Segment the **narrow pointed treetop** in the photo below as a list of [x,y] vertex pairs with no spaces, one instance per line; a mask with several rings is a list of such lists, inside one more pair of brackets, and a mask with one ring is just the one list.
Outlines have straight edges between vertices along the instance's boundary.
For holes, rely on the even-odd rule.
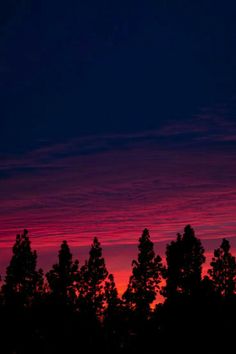
[[63,241],[60,248],[58,255],[58,263],[54,264],[52,268],[46,275],[51,291],[54,296],[62,301],[67,302],[65,301],[73,302],[75,298],[76,294],[76,283],[79,279],[79,272],[78,268],[79,264],[78,260],[73,261],[72,252],[71,254],[70,249],[66,241]]
[[104,282],[108,275],[108,271],[107,271],[104,258],[102,256],[102,249],[100,243],[95,236],[89,254],[89,258],[81,269],[81,279],[79,287],[79,301],[80,307],[89,311],[90,311],[99,317],[103,311],[105,298],[104,287]]
[[123,296],[123,298],[130,308],[140,313],[147,315],[150,311],[150,306],[155,299],[159,288],[159,284],[161,280],[162,266],[161,257],[157,255],[155,257],[154,246],[150,238],[148,229],[144,229],[143,233],[139,240],[138,250],[139,248],[138,260],[133,260],[132,265],[132,274],[129,281],[128,287],[126,291]]
[[36,251],[32,251],[31,247],[31,243],[28,236],[28,231],[24,230],[23,234],[18,234],[13,248],[13,254],[9,266],[7,267],[6,274],[5,283],[3,287],[3,291],[7,302],[10,301],[17,302],[17,301],[23,305],[28,305],[37,291],[41,283],[42,285],[43,273],[41,269],[39,271],[36,269],[37,265],[37,255]]

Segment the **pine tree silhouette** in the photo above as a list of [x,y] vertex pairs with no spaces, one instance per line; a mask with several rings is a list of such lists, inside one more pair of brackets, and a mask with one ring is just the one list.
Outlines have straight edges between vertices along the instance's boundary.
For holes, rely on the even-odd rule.
[[[2,288],[3,298],[5,309],[4,329],[0,332],[4,334],[1,343],[1,350],[4,354],[4,348],[7,353],[24,353],[28,354],[32,348],[32,340],[36,326],[36,320],[32,317],[35,300],[43,288],[43,270],[36,270],[37,264],[37,253],[31,249],[31,244],[28,235],[28,231],[24,230],[22,234],[18,234],[13,248],[13,254],[6,272],[5,283]],[[25,333],[27,333],[27,340],[25,340]]]
[[236,261],[234,256],[230,252],[230,244],[228,240],[223,239],[221,244],[219,248],[214,251],[214,256],[210,264],[212,268],[207,271],[212,280],[215,291],[219,294],[224,297],[232,296],[235,292],[236,286]]
[[106,307],[104,313],[103,325],[105,333],[107,350],[108,353],[120,353],[120,348],[122,342],[123,344],[124,332],[124,321],[123,314],[124,316],[122,302],[118,295],[118,292],[115,283],[113,274],[109,274],[107,281],[105,283],[105,287]]
[[69,303],[71,304],[75,302],[76,296],[76,285],[79,280],[79,269],[78,271],[79,264],[78,260],[73,261],[72,253],[70,251],[67,241],[63,241],[60,248],[58,255],[58,263],[54,264],[52,268],[46,275],[52,295],[60,302],[65,303],[63,304]]
[[46,275],[49,287],[49,292],[46,301],[46,313],[45,315],[48,319],[44,326],[46,329],[46,342],[50,352],[60,353],[73,352],[73,348],[75,341],[74,314],[77,295],[76,290],[77,283],[79,280],[79,264],[78,260],[73,260],[73,257],[69,247],[67,241],[63,241],[58,252],[58,262],[52,266],[52,268]]
[[107,307],[106,308],[106,312],[109,314],[115,313],[121,303],[121,302],[118,296],[118,292],[115,283],[114,276],[113,274],[109,274],[108,279],[105,283],[105,287],[104,287],[106,303]]
[[167,267],[165,271],[166,285],[162,290],[163,295],[169,298],[172,298],[179,294],[186,295],[192,295],[199,291],[201,282],[202,265],[205,261],[204,250],[200,240],[196,237],[193,228],[189,225],[187,225],[184,230],[184,235],[178,234],[176,240],[167,245],[166,256]]
[[144,229],[143,233],[139,240],[138,250],[139,248],[138,260],[133,260],[132,265],[132,274],[129,281],[128,287],[126,291],[123,296],[123,298],[126,302],[130,308],[143,315],[146,316],[150,313],[150,305],[152,304],[156,297],[157,292],[159,288],[159,284],[161,280],[161,274],[163,268],[160,255],[155,256],[154,247],[152,242],[150,239],[149,231],[146,229]]
[[[167,267],[163,267],[161,257],[155,256],[154,247],[147,229],[143,231],[138,244],[139,253],[137,259],[132,262],[132,274],[122,301],[119,297],[113,274],[108,275],[100,244],[97,238],[94,238],[88,259],[79,271],[78,260],[74,260],[66,240],[62,242],[58,255],[58,261],[46,275],[48,284],[46,289],[42,270],[37,270],[37,253],[32,250],[27,230],[17,236],[13,249],[13,253],[0,294],[0,331],[1,353],[6,354],[57,354],[86,352],[91,353],[97,352],[122,354],[139,353],[173,352],[183,354],[195,351],[201,352],[203,345],[207,352],[219,352],[230,351],[234,344],[236,305],[235,289],[236,279],[236,260],[230,251],[230,242],[224,238],[220,246],[215,251],[207,277],[201,277],[203,263],[205,259],[203,247],[190,225],[186,225],[183,235],[178,234],[176,240],[167,245],[166,254]],[[158,304],[155,311],[151,311],[151,307],[160,289],[161,275],[166,279],[166,286],[162,289],[167,300]]]
[[89,254],[89,258],[81,268],[80,273],[81,277],[79,285],[79,294],[78,301],[79,307],[81,311],[85,310],[96,316],[100,317],[102,313],[104,306],[105,297],[104,288],[104,282],[108,274],[106,267],[104,258],[102,256],[102,249],[100,243],[96,237],[95,237]]
[[9,266],[7,268],[5,282],[3,286],[3,291],[6,303],[10,303],[16,305],[29,306],[32,302],[33,296],[36,294],[37,290],[42,288],[43,280],[43,270],[36,270],[37,262],[37,255],[36,251],[31,251],[31,243],[28,236],[28,231],[24,230],[23,234],[18,234],[13,248],[13,255],[10,262]]

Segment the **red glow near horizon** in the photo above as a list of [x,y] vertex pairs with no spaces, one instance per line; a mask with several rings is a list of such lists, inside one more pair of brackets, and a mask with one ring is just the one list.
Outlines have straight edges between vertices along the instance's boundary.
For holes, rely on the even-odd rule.
[[236,225],[236,188],[235,181],[236,169],[232,162],[235,154],[211,150],[201,152],[187,149],[164,149],[147,145],[140,146],[134,144],[125,150],[119,149],[102,153],[95,153],[90,155],[68,156],[48,162],[44,162],[44,152],[40,151],[18,160],[9,160],[7,168],[29,165],[38,171],[18,173],[16,177],[10,177],[2,181],[0,215],[1,272],[3,273],[10,256],[10,250],[17,234],[26,228],[30,231],[32,247],[39,251],[39,263],[47,270],[56,260],[57,252],[62,240],[67,239],[74,255],[82,262],[88,256],[89,246],[94,236],[98,237],[102,244],[109,271],[114,273],[119,290],[123,292],[131,270],[131,261],[137,254],[137,243],[142,230],[146,227],[150,230],[151,236],[156,245],[156,251],[163,256],[166,243],[175,238],[176,232],[182,232],[185,224],[192,224],[198,237],[202,239],[207,252],[211,252],[214,247],[218,247],[222,237],[230,238],[232,246],[236,247],[235,233]]

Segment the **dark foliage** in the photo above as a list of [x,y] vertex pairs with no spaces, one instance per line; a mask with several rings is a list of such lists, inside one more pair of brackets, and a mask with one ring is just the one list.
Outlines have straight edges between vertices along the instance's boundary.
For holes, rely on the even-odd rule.
[[[67,242],[63,241],[58,254],[58,263],[54,264],[44,279],[42,270],[37,270],[37,253],[32,251],[27,230],[17,236],[13,249],[13,253],[0,294],[0,342],[2,354],[65,354],[94,353],[98,352],[123,354],[140,353],[150,354],[159,353],[216,353],[231,352],[234,344],[236,305],[236,261],[230,250],[230,242],[224,239],[219,248],[215,250],[208,276],[202,277],[202,266],[205,260],[203,247],[189,224],[185,229],[183,235],[178,234],[176,240],[167,245],[166,256],[166,267],[163,268],[161,257],[155,254],[148,230],[144,230],[139,240],[137,260],[132,261],[132,272],[126,292],[120,299],[115,283],[114,276],[108,273],[102,253],[102,248],[97,238],[93,241],[88,259],[79,270],[79,261],[73,259]],[[165,281],[163,293],[166,299],[154,307],[155,301],[159,298],[160,284]]]
[[104,282],[108,274],[105,264],[105,260],[102,256],[102,249],[100,244],[97,238],[95,237],[89,253],[89,258],[81,268],[80,273],[81,278],[78,287],[79,294],[78,299],[78,304],[81,311],[89,312],[92,315],[99,317],[101,317],[104,306],[105,297],[104,286]]
[[78,268],[79,264],[78,260],[72,261],[72,255],[70,251],[69,247],[66,241],[63,241],[58,256],[58,263],[53,265],[53,267],[46,275],[47,280],[49,285],[51,294],[55,299],[55,301],[66,304],[67,303],[71,304],[75,302],[76,296],[76,285],[79,280],[79,273]]
[[130,308],[138,313],[142,316],[148,316],[150,310],[150,306],[156,298],[157,292],[159,289],[159,284],[161,280],[161,273],[163,269],[160,256],[155,256],[154,246],[150,238],[149,232],[146,228],[139,240],[138,250],[139,248],[138,260],[133,260],[132,265],[132,274],[129,281],[128,287],[126,291],[122,297]]
[[163,295],[169,298],[173,298],[179,295],[194,295],[199,291],[201,282],[202,265],[205,261],[204,250],[200,240],[195,235],[194,231],[189,224],[184,228],[184,235],[178,234],[176,240],[167,245],[166,254],[167,267],[165,272],[166,284],[163,290]]
[[208,272],[212,280],[216,292],[225,297],[231,296],[235,293],[236,277],[236,261],[234,256],[230,252],[230,245],[229,240],[223,239],[220,247],[214,251],[214,256],[211,263],[211,268]]
[[24,306],[24,307],[29,306],[32,302],[33,298],[36,293],[42,289],[42,281],[43,274],[42,270],[37,271],[36,268],[37,259],[37,255],[36,251],[32,251],[30,241],[28,235],[28,231],[24,230],[23,234],[18,234],[16,237],[16,241],[13,247],[13,255],[10,262],[9,266],[7,268],[6,274],[5,283],[2,288],[3,293],[6,304]]

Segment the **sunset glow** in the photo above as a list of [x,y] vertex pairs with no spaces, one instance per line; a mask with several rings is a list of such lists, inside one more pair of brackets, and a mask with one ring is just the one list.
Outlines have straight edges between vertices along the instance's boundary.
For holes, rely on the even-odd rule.
[[223,237],[228,238],[236,254],[236,93],[235,7],[211,5],[209,1],[184,4],[177,2],[169,6],[163,2],[153,2],[133,5],[109,2],[74,2],[67,8],[59,1],[55,7],[52,2],[10,5],[2,8],[3,17],[0,42],[1,51],[0,68],[1,83],[0,160],[0,273],[4,276],[16,235],[28,228],[32,247],[38,251],[38,263],[46,272],[56,260],[61,241],[66,240],[81,266],[87,258],[92,239],[97,236],[102,245],[108,269],[114,274],[120,293],[124,290],[131,271],[131,262],[137,255],[137,242],[144,228],[148,228],[157,253],[165,259],[165,246],[190,223],[204,246],[209,260]]

